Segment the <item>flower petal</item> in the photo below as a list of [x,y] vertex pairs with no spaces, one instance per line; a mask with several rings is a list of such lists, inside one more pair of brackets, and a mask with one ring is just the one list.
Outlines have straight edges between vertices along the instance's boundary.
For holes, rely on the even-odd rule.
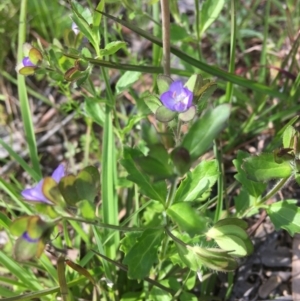
[[58,184],[61,179],[61,178],[65,176],[65,166],[62,164],[60,164],[54,171],[51,176]]
[[173,93],[175,92],[168,91],[166,92],[164,92],[160,97],[160,99],[164,106],[168,109],[174,111],[176,111],[174,105],[175,107],[175,101],[173,97]]
[[182,93],[183,88],[183,84],[180,80],[176,80],[178,81],[175,81],[170,84],[169,91],[176,92],[176,94],[178,94]]
[[32,63],[29,57],[24,57],[22,61],[22,62],[25,68],[26,67],[35,67],[36,65]]
[[42,192],[43,179],[37,185],[31,188],[25,189],[21,192],[21,194],[25,200],[32,201],[41,202],[43,203],[52,204],[44,195]]

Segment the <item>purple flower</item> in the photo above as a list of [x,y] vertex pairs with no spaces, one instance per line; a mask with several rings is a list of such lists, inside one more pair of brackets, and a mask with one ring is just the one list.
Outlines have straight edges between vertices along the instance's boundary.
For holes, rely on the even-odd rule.
[[160,97],[160,99],[164,106],[168,109],[172,111],[180,112],[184,112],[186,111],[191,107],[193,98],[193,94],[190,90],[185,87],[184,87],[182,82],[178,80],[171,83],[171,84],[168,91],[164,92]]
[[[44,179],[42,179],[37,185],[33,187],[28,189],[24,189],[21,193],[24,199],[30,201],[40,202],[44,203],[51,204],[53,203],[45,197],[42,190]],[[54,171],[51,177],[58,183],[59,182],[61,178],[65,176],[65,169],[64,165],[60,164]]]

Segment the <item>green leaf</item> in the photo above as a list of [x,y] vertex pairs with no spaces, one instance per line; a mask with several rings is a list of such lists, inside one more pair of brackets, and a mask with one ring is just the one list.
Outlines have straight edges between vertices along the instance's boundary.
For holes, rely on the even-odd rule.
[[156,119],[162,122],[166,123],[174,119],[175,117],[178,113],[174,111],[172,111],[163,106],[161,106],[156,110],[155,115]]
[[260,182],[264,182],[273,179],[278,179],[285,178],[289,177],[292,173],[292,168],[289,162],[285,161],[281,163],[276,163],[274,159],[274,155],[270,153],[264,153],[257,156],[252,156],[244,160],[242,167],[246,173],[248,178],[254,181]]
[[88,97],[86,99],[85,97],[84,108],[85,114],[89,117],[95,122],[99,125],[103,127],[104,123],[105,115],[100,103],[99,102],[96,98]]
[[207,229],[207,219],[198,215],[195,209],[193,209],[189,203],[185,203],[181,202],[179,203],[173,204],[172,206],[168,208],[166,212],[168,216],[170,216],[174,223],[178,224],[178,225],[182,231],[184,231],[188,232],[191,236],[198,234],[204,233]]
[[218,87],[216,83],[214,82],[209,82],[203,87],[205,88],[203,92],[202,93],[202,88],[201,90],[199,99],[197,101],[198,110],[203,110],[201,109],[205,108],[207,102],[209,98],[210,98],[217,88]]
[[168,161],[165,161],[164,164],[159,160],[150,156],[145,157],[144,155],[144,157],[140,157],[135,159],[134,160],[136,164],[141,170],[143,172],[150,176],[152,176],[160,178],[167,178],[172,176],[173,175],[172,168],[173,167],[168,164]]
[[215,159],[210,161],[203,161],[192,171],[188,173],[186,178],[182,181],[176,193],[175,197],[174,202],[194,201],[204,193],[210,190],[215,183],[219,175],[218,165]]
[[158,97],[158,96],[149,93],[142,95],[142,101],[144,101],[145,105],[149,108],[152,113],[155,114],[158,108],[162,106],[162,104]]
[[59,185],[59,189],[66,203],[70,205],[73,205],[80,201],[80,200],[78,197],[78,195],[74,185],[75,185],[75,182],[76,178],[74,175],[70,174],[70,175],[64,177],[60,180]]
[[98,192],[98,188],[100,183],[100,176],[99,172],[97,168],[92,166],[87,166],[81,171],[79,173],[76,178],[75,182],[75,186],[79,200],[87,200],[92,203],[93,203]]
[[143,233],[137,240],[137,242],[130,250],[125,257],[123,261],[124,264],[128,265],[128,274],[129,278],[136,279],[142,279],[149,275],[152,266],[157,259],[157,251],[162,241],[163,232],[162,230],[158,230],[147,229]]
[[283,142],[283,148],[288,148],[293,147],[293,139],[296,132],[295,128],[292,126],[290,125],[284,130],[282,138]]
[[175,242],[180,257],[183,263],[192,270],[196,272],[200,270],[203,265],[214,270],[226,272],[231,271],[237,268],[237,263],[234,258],[229,255],[227,251],[224,251],[220,249],[204,249],[198,246],[192,246],[194,247],[188,245],[184,246],[176,242]]
[[43,179],[42,191],[43,195],[55,205],[59,205],[57,204],[63,205],[64,203],[64,199],[59,190],[58,183],[51,177],[47,177]]
[[115,53],[122,48],[126,48],[126,43],[121,41],[114,41],[107,44],[104,49],[100,49],[100,53],[102,56],[111,55]]
[[185,84],[185,87],[189,89],[189,90],[193,92],[194,97],[198,97],[201,95],[197,95],[197,91],[203,86],[203,78],[201,74],[193,74],[188,80]]
[[227,218],[217,222],[206,234],[206,236],[214,239],[219,246],[221,248],[226,251],[230,252],[230,255],[239,256],[244,256],[248,255],[253,252],[253,246],[247,234],[246,230],[247,224],[245,221],[235,218]]
[[192,118],[193,120],[196,114],[196,107],[194,106],[192,106],[186,111],[178,114],[179,119],[184,122],[188,122],[192,120]]
[[30,50],[28,55],[31,62],[35,65],[36,65],[43,60],[43,57],[40,51],[34,47],[33,46]]
[[207,100],[213,93],[216,90],[217,86],[216,82],[206,79],[204,80],[200,74],[197,74],[192,76],[189,80],[186,85],[188,85],[192,86],[193,90],[192,89],[194,96],[193,103],[197,104],[198,108],[198,109],[202,109],[204,107],[205,103]]
[[19,237],[16,241],[14,247],[14,257],[17,261],[21,262],[28,261],[36,256],[39,252],[39,248],[46,246],[40,241],[34,242],[29,242],[21,237]]
[[149,178],[146,174],[142,172],[137,168],[135,163],[131,156],[130,151],[129,149],[125,149],[124,152],[124,158],[126,159],[121,160],[121,164],[124,166],[128,173],[129,174],[127,178],[131,181],[137,184],[143,193],[150,198],[154,200],[157,200],[163,203],[165,202],[167,194],[167,190],[166,183],[163,181],[152,183]]
[[181,146],[185,147],[189,152],[193,160],[199,159],[197,158],[202,155],[210,148],[212,144],[214,139],[218,136],[225,126],[230,114],[230,105],[224,104],[213,109],[208,110],[205,114],[192,125],[188,132],[184,137]]
[[118,95],[120,93],[129,87],[134,83],[140,79],[141,73],[140,72],[132,71],[126,71],[119,79],[117,82],[116,87],[116,91]]
[[25,76],[32,75],[34,74],[37,68],[38,67],[33,67],[27,66],[29,67],[24,67],[18,70],[18,73]]
[[203,263],[194,251],[180,244],[175,242],[176,248],[180,258],[183,264],[185,264],[187,267],[196,272],[197,272],[202,269],[201,268],[203,264]]
[[246,172],[242,169],[242,166],[244,159],[249,158],[251,155],[245,152],[239,150],[237,154],[237,159],[233,160],[233,163],[236,168],[238,173],[234,176],[236,180],[238,180],[242,185],[245,190],[251,195],[257,198],[260,197],[266,188],[266,184],[258,182],[255,182],[247,178]]
[[95,220],[96,217],[95,212],[95,208],[91,203],[91,202],[87,200],[83,200],[79,202],[78,207],[81,213],[81,216],[86,219],[89,220]]
[[148,155],[158,160],[161,164],[168,165],[169,160],[169,156],[168,152],[163,145],[159,143],[155,143],[155,144],[148,145],[149,150]]
[[[241,219],[234,217],[228,217],[230,218],[226,218],[222,219],[215,223],[213,227],[216,228],[218,228],[226,226],[237,226],[242,229],[245,230],[247,229],[248,225],[249,224],[245,221]],[[244,234],[241,235],[244,236],[248,237],[246,233]],[[229,230],[228,228],[227,230]],[[234,230],[233,231],[234,233]]]
[[167,91],[168,91],[170,86],[173,81],[171,77],[164,75],[161,74],[157,76],[157,83],[159,94],[160,95]]
[[26,230],[30,238],[35,239],[41,238],[41,237],[46,231],[49,227],[49,225],[44,222],[39,216],[30,216],[30,217],[28,220],[27,226]]
[[0,230],[3,226],[4,229],[8,229],[12,223],[12,222],[8,217],[7,215],[1,212],[0,213]]
[[142,119],[144,119],[144,116],[138,115],[134,115],[129,117],[127,124],[122,130],[120,130],[121,135],[123,136],[132,132],[132,129],[138,124],[139,124]]
[[257,200],[257,198],[256,198],[251,195],[242,187],[238,195],[239,196],[234,197],[234,202],[237,215],[237,217],[243,216],[243,213],[251,207],[254,209],[249,212],[248,212],[246,216],[245,217],[251,216],[257,213],[259,211],[258,210],[254,205],[256,204]]
[[10,228],[10,233],[15,236],[20,236],[26,231],[28,222],[31,217],[32,216],[23,216],[16,219],[11,223]]
[[220,248],[224,250],[229,252],[230,255],[241,257],[251,254],[253,251],[253,246],[249,238],[247,239],[242,239],[239,237],[235,235],[232,234],[230,235],[219,236],[214,239]]
[[136,244],[137,240],[142,234],[141,232],[127,232],[124,237],[120,242],[120,250],[126,255],[135,244]]
[[185,148],[181,147],[176,147],[178,148],[173,149],[171,153],[171,158],[176,169],[177,174],[181,176],[185,175],[189,170],[191,166],[191,159],[189,153]]
[[87,38],[93,45],[95,48],[96,44],[98,46],[97,42],[97,38],[95,41],[95,36],[89,24],[93,23],[92,22],[92,16],[90,12],[87,8],[85,9],[79,4],[73,1],[71,3],[73,14],[71,17],[74,22],[75,22],[79,29]]
[[277,231],[281,228],[287,230],[292,236],[296,233],[300,233],[300,209],[297,205],[296,207],[297,200],[287,200],[283,201],[277,202],[269,206],[267,210],[269,216]]
[[218,17],[225,4],[225,0],[207,0],[203,2],[201,10],[200,19],[200,33],[203,34],[207,29]]
[[170,31],[171,37],[170,35],[171,43],[173,44],[177,42],[181,42],[188,37],[189,37],[189,35],[187,31],[186,27],[175,24],[172,22],[170,25]]

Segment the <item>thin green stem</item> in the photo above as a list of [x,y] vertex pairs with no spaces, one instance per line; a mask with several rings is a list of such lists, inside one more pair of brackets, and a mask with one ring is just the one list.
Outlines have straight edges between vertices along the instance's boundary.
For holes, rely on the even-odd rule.
[[195,1],[195,11],[196,27],[197,43],[197,47],[199,60],[201,60],[202,59],[201,44],[200,25],[200,1],[196,0]]
[[264,27],[264,36],[261,54],[260,60],[260,64],[262,67],[260,71],[259,80],[261,83],[265,82],[266,74],[267,53],[267,45],[269,29],[269,20],[270,10],[271,0],[267,0],[265,8],[265,12],[264,21],[265,22]]
[[228,284],[225,296],[225,300],[228,300],[230,297],[232,292],[234,280],[234,276],[233,272],[228,272],[227,276]]
[[185,247],[186,247],[186,244],[171,233],[171,231],[167,228],[169,227],[165,227],[165,230],[168,236],[175,242]]
[[170,75],[170,15],[169,0],[161,0],[161,5],[162,23],[163,53],[163,64],[164,74],[168,76]]
[[278,193],[293,177],[293,174],[292,176],[282,179],[277,183],[275,185],[260,201],[255,205],[259,205],[264,203]]
[[246,215],[254,209],[252,208],[257,208],[262,207],[264,203],[277,194],[289,181],[293,179],[294,176],[292,174],[291,176],[280,180],[280,181],[275,184],[275,185],[262,199],[253,206],[252,206],[249,208],[244,212],[242,217],[248,216]]
[[215,140],[214,147],[214,151],[218,166],[219,174],[217,186],[218,190],[217,202],[216,207],[214,219],[214,222],[216,222],[220,219],[222,211],[224,194],[223,195],[224,188],[223,169],[222,161],[222,157],[221,150],[219,149],[217,140]]
[[[161,49],[158,45],[154,44],[153,43],[152,49],[153,47],[152,54],[153,52],[152,59],[153,57],[152,63],[153,61],[153,66],[158,66],[160,61],[161,55]],[[152,5],[153,12],[152,10],[152,13],[153,19],[158,22],[160,21],[159,8],[159,2],[157,2]],[[154,23],[153,28],[153,34],[154,36],[158,36],[160,31],[160,25],[156,23]]]
[[89,161],[90,146],[91,140],[91,136],[92,124],[93,122],[91,118],[87,118],[86,121],[87,126],[84,145],[84,154],[83,165],[84,167],[88,165]]
[[[230,50],[230,60],[228,73],[234,73],[235,69],[235,60],[236,40],[237,31],[236,20],[236,0],[231,0],[231,31]],[[232,101],[233,89],[233,84],[232,82],[228,82],[226,88],[226,99],[227,103]]]
[[169,208],[173,202],[176,192],[177,188],[177,183],[178,179],[177,177],[171,180],[171,187],[169,188],[169,192],[165,207],[165,209]]
[[80,218],[81,217],[64,216],[60,218],[67,221],[69,221],[70,220],[78,222],[92,225],[96,227],[107,229],[114,230],[122,232],[142,232],[146,230],[144,229],[150,229],[150,228],[154,230],[161,229],[163,228],[163,226],[151,227],[144,228],[140,227],[129,227],[119,226],[111,224],[103,223],[96,221],[92,221]]

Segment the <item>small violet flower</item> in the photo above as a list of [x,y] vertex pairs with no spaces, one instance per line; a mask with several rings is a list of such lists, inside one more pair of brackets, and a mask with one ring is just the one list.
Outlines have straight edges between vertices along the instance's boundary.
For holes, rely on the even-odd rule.
[[182,82],[178,80],[171,83],[168,91],[164,92],[160,97],[160,99],[163,104],[167,109],[181,113],[186,111],[192,106],[193,94],[188,88],[184,87]]
[[[45,197],[42,190],[44,179],[42,179],[37,185],[31,188],[25,189],[20,193],[23,197],[23,198],[29,201],[41,202],[44,203],[48,204],[52,204],[52,202]],[[60,164],[54,171],[51,177],[58,183],[61,179],[61,178],[65,176],[65,169],[64,165]]]
[[42,62],[43,57],[40,51],[39,50],[28,43],[24,43],[23,46],[23,50],[24,56],[21,62],[17,64],[16,68],[15,69],[19,74],[26,75],[31,75],[35,73],[35,70],[38,66],[40,62]]

